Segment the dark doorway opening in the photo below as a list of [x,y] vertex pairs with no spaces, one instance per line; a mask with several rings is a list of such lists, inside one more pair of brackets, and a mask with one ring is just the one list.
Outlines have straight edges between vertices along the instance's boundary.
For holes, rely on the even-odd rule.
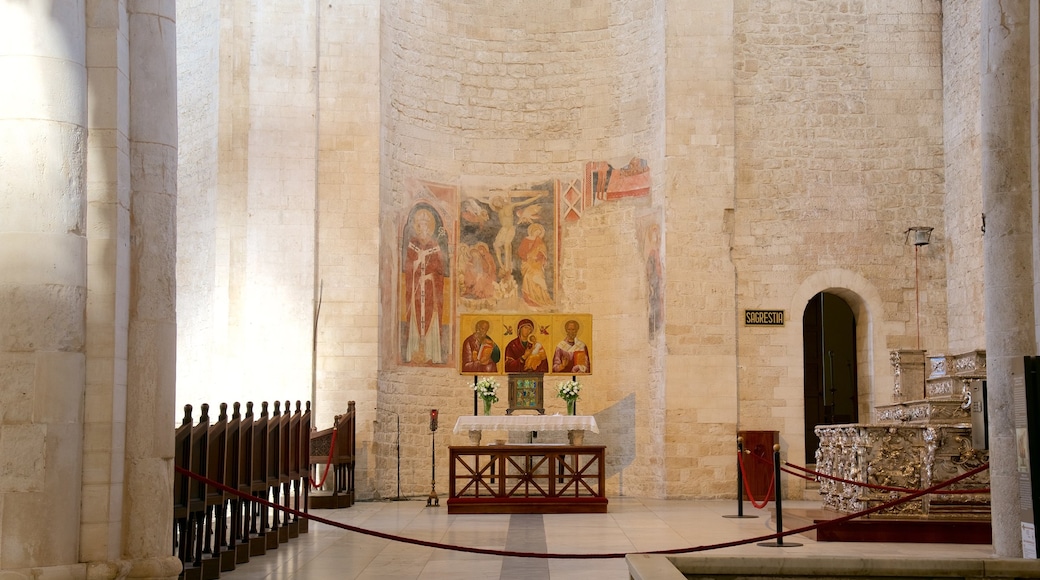
[[814,431],[815,426],[858,422],[858,409],[856,323],[854,314],[850,306],[838,295],[823,292],[816,295],[810,300],[803,314],[803,339],[806,464],[815,464],[815,453],[819,446],[819,440]]

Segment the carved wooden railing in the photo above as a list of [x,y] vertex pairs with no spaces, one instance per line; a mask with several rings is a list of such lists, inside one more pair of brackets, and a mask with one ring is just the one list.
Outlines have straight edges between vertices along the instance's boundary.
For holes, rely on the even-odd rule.
[[456,446],[450,448],[448,513],[604,513],[608,510],[605,494],[604,459],[605,446],[520,445]]
[[193,425],[192,407],[186,404],[184,417],[175,434],[175,463],[177,467],[244,494],[247,499],[177,471],[174,482],[174,552],[184,564],[182,577],[189,580],[209,580],[273,548],[307,530],[306,520],[272,507],[268,503],[306,513],[308,491],[311,418],[310,402],[303,410],[298,400],[293,413],[287,400],[284,408],[276,401],[270,414],[268,402],[262,402],[259,417],[255,416],[253,404],[247,402],[242,416],[240,403],[234,403],[232,415],[227,417],[227,404],[221,404],[218,419],[211,424],[209,405],[203,404],[198,423]]
[[316,491],[310,495],[310,506],[314,508],[339,508],[350,507],[355,501],[356,429],[355,401],[348,401],[348,412],[334,417],[334,426],[328,429],[312,432],[310,436],[310,463],[315,483],[322,483],[328,473],[332,473],[332,482],[326,482],[325,487],[332,487],[327,491]]

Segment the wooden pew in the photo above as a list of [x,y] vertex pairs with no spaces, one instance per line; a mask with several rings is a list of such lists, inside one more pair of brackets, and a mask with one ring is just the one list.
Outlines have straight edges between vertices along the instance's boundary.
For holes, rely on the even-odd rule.
[[355,401],[349,401],[347,413],[335,416],[333,428],[312,432],[310,436],[310,465],[313,478],[320,478],[326,471],[324,466],[328,466],[333,478],[331,491],[315,491],[310,494],[309,507],[319,509],[330,509],[350,507],[354,503],[355,495],[354,485],[355,455]]
[[[301,417],[299,431],[300,435],[298,456],[300,464],[300,477],[296,484],[299,488],[295,495],[302,503],[297,505],[297,509],[306,513],[309,508],[310,481],[312,474],[310,459],[311,406],[311,402],[307,400],[304,412]],[[299,532],[308,533],[308,520],[305,518],[300,521]]]
[[[299,456],[300,446],[299,441],[301,437],[300,425],[302,417],[301,402],[297,400],[295,411],[286,421],[287,432],[283,434],[283,455],[287,471],[286,478],[283,488],[284,505],[298,511],[300,505],[299,501],[300,463]],[[285,522],[288,538],[296,538],[299,534],[299,526],[300,518],[286,514]],[[287,416],[290,402],[286,401],[286,414]]]
[[[206,509],[204,553],[210,556],[203,559],[203,580],[212,580],[219,577],[221,571],[229,571],[235,568],[234,554],[228,551],[228,504],[230,500],[229,494],[218,487],[208,486],[206,493]],[[228,427],[227,404],[221,402],[218,420],[210,426],[208,441],[208,458],[207,477],[220,485],[227,485],[228,461]]]
[[[228,417],[226,403],[221,404],[219,419],[211,424],[208,404],[202,404],[198,425],[192,425],[192,406],[186,404],[184,417],[175,432],[175,465],[253,498],[245,499],[214,485],[207,485],[189,476],[175,473],[173,495],[173,552],[183,563],[183,580],[215,580],[223,572],[277,547],[279,543],[307,531],[307,520],[261,504],[260,500],[269,500],[280,507],[306,512],[308,508],[311,409],[308,401],[304,412],[298,400],[293,414],[288,400],[283,413],[281,402],[275,401],[273,415],[268,415],[268,403],[263,402],[259,419],[254,415],[252,402],[247,403],[244,418],[239,403],[234,403],[232,417]],[[338,419],[341,429],[350,431],[352,442],[353,426],[345,415]],[[348,448],[337,442],[338,456],[353,456],[341,450]],[[338,487],[346,491],[345,477],[337,477]],[[349,419],[353,417],[351,404]]]
[[[189,511],[191,479],[186,475],[175,471],[174,476],[173,503],[173,525],[174,553],[181,561],[184,568],[190,564],[192,551],[191,546],[192,533],[189,523]],[[185,405],[185,413],[181,425],[175,430],[175,465],[181,469],[190,470],[191,466],[192,419],[191,414],[192,409],[191,405]]]
[[[243,488],[244,481],[243,470],[245,451],[245,440],[242,435],[243,431],[243,419],[241,413],[241,404],[236,401],[233,405],[233,411],[227,427],[227,459],[226,486],[236,490],[246,492]],[[228,544],[226,557],[232,560],[230,565],[232,570],[237,564],[248,562],[249,558],[249,547],[242,530],[246,520],[244,513],[248,513],[248,502],[235,495],[228,494],[228,510],[229,514],[227,538]],[[224,566],[222,563],[222,571],[226,571]]]
[[[189,483],[188,516],[190,559],[190,563],[186,562],[182,575],[185,580],[202,580],[203,567],[204,529],[206,516],[207,487],[199,480],[192,478]],[[209,404],[202,404],[199,422],[191,431],[190,456],[190,472],[207,477],[209,445]],[[190,406],[186,406],[186,411],[190,413]]]
[[[268,439],[269,435],[268,420],[268,402],[262,402],[260,418],[253,417],[251,413],[251,404],[247,404],[247,416],[252,417],[251,457],[252,455],[249,492],[255,498],[267,500],[267,487]],[[268,509],[257,501],[251,502],[249,533],[250,556],[257,556],[265,554],[267,548],[266,533],[269,523]]]
[[[267,454],[265,496],[275,505],[280,504],[280,494],[282,475],[282,455],[281,451],[282,415],[280,409],[280,401],[274,401],[273,408],[273,413],[268,420]],[[264,526],[266,532],[266,549],[276,549],[281,541],[281,519],[284,513],[277,509],[265,508],[264,512],[268,517],[268,524]]]
[[[253,446],[255,440],[254,433],[255,422],[253,412],[253,402],[247,402],[245,414],[242,419],[240,427],[240,439],[239,484],[237,488],[241,493],[252,497],[252,478],[254,457]],[[240,527],[238,531],[239,546],[245,545],[244,549],[240,547],[236,549],[236,563],[240,564],[249,561],[253,548],[251,539],[254,533],[254,522],[255,502],[240,497]]]

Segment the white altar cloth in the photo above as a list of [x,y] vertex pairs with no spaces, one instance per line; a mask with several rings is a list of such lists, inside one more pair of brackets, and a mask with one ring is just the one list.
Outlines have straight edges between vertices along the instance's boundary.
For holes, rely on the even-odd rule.
[[489,416],[459,416],[453,431],[456,435],[473,431],[494,430],[517,431],[590,431],[594,433],[600,433],[594,416],[548,415],[493,415]]

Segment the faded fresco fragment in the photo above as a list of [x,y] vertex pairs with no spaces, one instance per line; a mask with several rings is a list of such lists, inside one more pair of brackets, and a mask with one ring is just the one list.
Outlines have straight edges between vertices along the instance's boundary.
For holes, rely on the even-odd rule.
[[571,222],[580,220],[586,209],[592,205],[592,200],[584,195],[581,178],[565,181],[556,180],[556,195],[561,207],[561,220]]
[[458,287],[459,305],[469,310],[536,309],[550,308],[556,304],[557,256],[557,209],[554,182],[547,182],[526,188],[500,189],[471,188],[463,193],[459,208]]
[[641,252],[644,260],[647,284],[648,322],[649,340],[654,341],[663,328],[664,318],[663,288],[664,284],[664,278],[663,265],[661,257],[663,211],[658,210],[637,219],[637,234],[639,238]]
[[627,165],[620,168],[616,168],[606,161],[590,162],[586,164],[585,176],[586,198],[590,198],[596,201],[607,201],[630,197],[641,197],[650,195],[650,172],[647,160],[634,156]]
[[442,206],[428,188],[421,187],[414,197],[418,198],[405,218],[400,237],[399,327],[401,363],[409,365],[424,366],[452,366],[452,294],[453,284],[451,251],[452,245],[449,234],[453,229],[448,213],[437,207]]

